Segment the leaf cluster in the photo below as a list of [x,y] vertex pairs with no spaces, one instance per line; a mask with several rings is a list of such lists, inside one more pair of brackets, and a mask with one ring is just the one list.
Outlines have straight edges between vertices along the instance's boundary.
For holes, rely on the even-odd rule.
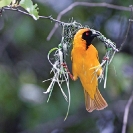
[[36,20],[39,19],[38,14],[38,5],[36,4],[34,5],[32,1],[33,0],[22,0],[19,2],[18,2],[15,0],[1,0],[0,3],[0,8],[5,7],[3,6],[16,7],[21,6],[23,8]]

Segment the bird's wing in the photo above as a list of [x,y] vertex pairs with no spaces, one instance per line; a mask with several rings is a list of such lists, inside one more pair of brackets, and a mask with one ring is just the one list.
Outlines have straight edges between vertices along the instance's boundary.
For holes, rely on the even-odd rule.
[[77,65],[75,57],[75,53],[74,48],[71,53],[72,67],[73,80],[76,80],[78,77],[77,69],[78,65],[77,67],[76,63]]

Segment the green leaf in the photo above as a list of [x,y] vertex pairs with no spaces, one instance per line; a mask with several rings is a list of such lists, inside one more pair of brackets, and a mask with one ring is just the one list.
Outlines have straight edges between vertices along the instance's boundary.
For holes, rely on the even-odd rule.
[[26,9],[31,16],[32,14],[32,16],[35,20],[39,19],[38,13],[38,9],[40,9],[36,6],[39,6],[37,4],[33,5],[33,2],[30,0],[21,0],[19,4],[19,5],[25,9],[25,11]]
[[59,49],[56,47],[54,48],[53,48],[48,52],[48,56],[49,55],[54,51]]
[[10,4],[12,0],[0,0],[0,8],[5,6],[10,5]]

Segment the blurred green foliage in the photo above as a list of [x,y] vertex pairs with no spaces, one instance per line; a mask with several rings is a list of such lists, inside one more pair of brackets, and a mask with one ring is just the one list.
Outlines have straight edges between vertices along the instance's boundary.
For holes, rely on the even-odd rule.
[[[50,41],[45,40],[55,23],[46,19],[40,19],[36,21],[30,17],[17,12],[5,11],[0,18],[0,133],[16,133],[20,132],[25,133],[27,132],[32,133],[89,133],[93,132],[100,133],[121,133],[122,121],[125,105],[132,91],[133,79],[133,44],[132,46],[133,38],[133,26],[132,24],[125,44],[121,52],[116,54],[109,68],[107,84],[107,88],[103,90],[103,83],[99,83],[99,87],[101,92],[108,103],[108,107],[102,111],[96,111],[89,113],[85,110],[83,89],[79,80],[75,82],[70,81],[71,97],[71,104],[69,116],[65,122],[63,121],[66,114],[68,104],[64,99],[57,84],[55,86],[49,103],[46,102],[48,96],[42,93],[48,88],[50,81],[42,83],[43,80],[53,77],[50,73],[51,67],[47,59],[47,54],[50,49],[57,46],[61,40],[61,27],[59,27]],[[88,25],[99,31],[116,43],[118,48],[123,41],[128,23],[130,12],[122,11],[99,7],[90,7],[78,6],[64,15],[61,20],[68,23],[72,18],[84,25]],[[51,15],[55,18],[61,10],[67,7],[62,0],[60,1],[62,6],[58,7],[54,0],[45,1],[39,0],[37,2],[39,9],[39,14],[47,16]],[[100,1],[97,0],[88,2],[105,2],[122,6],[129,6],[133,2],[121,0],[115,1],[116,0],[108,1],[104,0]],[[105,50],[104,45],[97,40],[92,41],[99,51],[100,60],[102,60]],[[131,108],[128,124],[127,133],[132,133],[133,119],[132,106]],[[70,53],[67,60],[70,71],[71,69]],[[63,88],[65,92],[67,88],[64,83]],[[75,1],[73,0],[68,0],[69,4]]]
[[1,0],[0,3],[0,9],[2,7],[10,4],[12,0]]

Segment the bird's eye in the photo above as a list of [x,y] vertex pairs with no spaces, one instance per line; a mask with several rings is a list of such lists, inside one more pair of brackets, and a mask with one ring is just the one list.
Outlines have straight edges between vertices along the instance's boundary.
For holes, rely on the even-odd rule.
[[90,35],[89,34],[89,32],[86,32],[86,36]]

